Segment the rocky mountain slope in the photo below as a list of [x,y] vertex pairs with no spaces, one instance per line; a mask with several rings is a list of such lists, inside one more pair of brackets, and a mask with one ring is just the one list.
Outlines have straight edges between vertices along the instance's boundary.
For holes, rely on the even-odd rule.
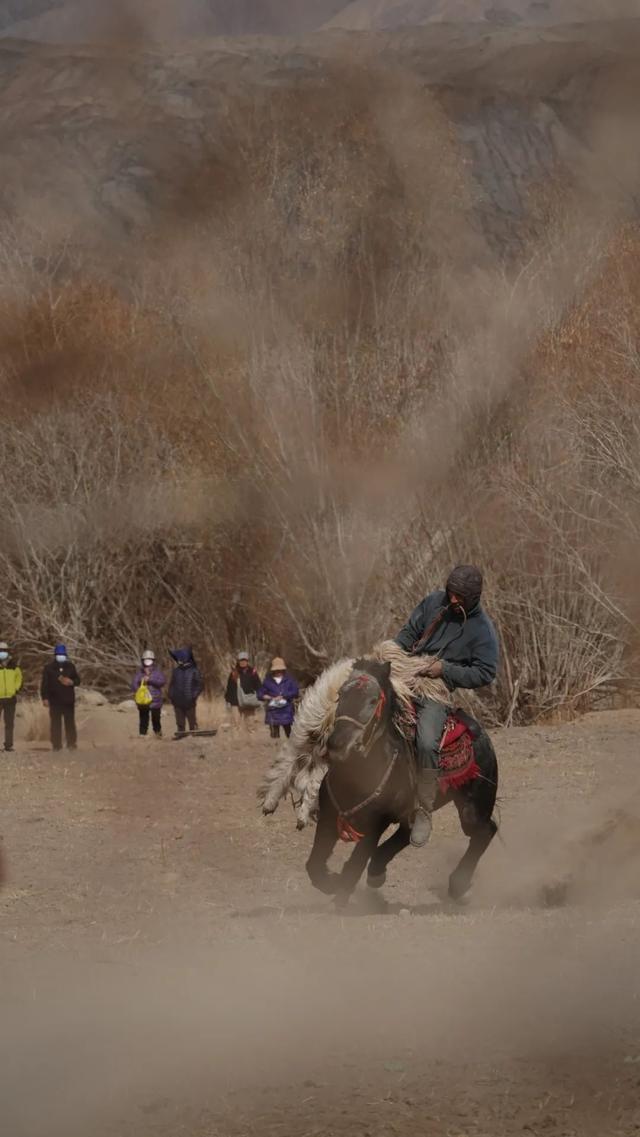
[[518,25],[549,26],[583,22],[589,20],[632,18],[640,16],[640,3],[636,0],[514,0],[352,0],[329,21],[329,26],[363,30],[387,30],[436,22],[465,23],[481,22],[493,27]]
[[10,0],[0,4],[0,30],[4,35],[48,42],[74,42],[129,39],[134,34],[150,40],[169,38],[258,34],[297,34],[317,28],[344,7],[344,0],[179,0],[101,0]]
[[[164,216],[196,210],[219,220],[238,194],[246,194],[242,170],[248,134],[256,161],[269,161],[270,136],[254,129],[261,116],[281,118],[284,132],[278,143],[283,187],[298,163],[302,120],[308,161],[326,162],[331,136],[338,143],[342,121],[360,119],[358,169],[378,181],[414,160],[417,145],[423,161],[441,163],[444,150],[460,191],[455,198],[467,218],[473,216],[497,247],[522,236],[524,219],[552,182],[555,188],[581,181],[598,193],[609,182],[632,203],[635,190],[634,149],[627,144],[640,94],[640,20],[549,29],[499,28],[486,35],[478,25],[436,25],[354,41],[342,32],[289,45],[275,41],[212,41],[180,50],[140,50],[123,47],[49,47],[4,39],[0,47],[0,140],[4,161],[0,200],[10,217],[47,218],[53,230],[114,236],[148,231]],[[388,106],[364,94],[368,88],[389,91]],[[305,113],[290,130],[287,125],[297,106]],[[424,183],[427,198],[434,188]]]
[[390,30],[437,22],[464,24],[478,22],[491,27],[526,25],[547,26],[640,16],[640,0],[349,0],[247,0],[111,0],[110,4],[100,0],[4,0],[0,5],[0,31],[2,35],[48,42],[75,42],[116,41],[135,37],[155,41],[174,38],[249,35],[299,35],[325,26],[358,30]]

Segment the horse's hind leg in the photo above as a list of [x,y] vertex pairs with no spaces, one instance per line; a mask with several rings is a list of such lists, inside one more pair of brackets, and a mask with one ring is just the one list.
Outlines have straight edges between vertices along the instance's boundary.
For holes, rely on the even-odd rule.
[[449,878],[449,896],[455,900],[460,900],[470,888],[477,865],[493,839],[497,831],[497,826],[491,815],[487,816],[482,814],[478,803],[474,798],[460,793],[454,797],[463,831],[469,838],[469,844],[465,853]]
[[339,887],[340,875],[329,871],[327,863],[334,849],[338,839],[336,814],[329,800],[323,785],[320,791],[318,820],[311,852],[306,863],[306,869],[311,882],[315,888],[327,895],[334,895]]
[[410,844],[410,831],[405,825],[400,825],[390,837],[375,849],[368,866],[367,882],[368,886],[375,889],[383,887],[386,881],[386,869],[395,856]]

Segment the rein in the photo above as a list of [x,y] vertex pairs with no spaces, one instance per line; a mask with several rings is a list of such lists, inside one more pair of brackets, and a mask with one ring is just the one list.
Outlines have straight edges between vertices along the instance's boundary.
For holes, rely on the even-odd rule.
[[365,799],[357,805],[346,810],[342,810],[336,798],[330,783],[330,773],[327,774],[325,782],[330,800],[338,814],[338,822],[340,827],[340,822],[351,818],[371,804],[380,796],[390,777],[399,754],[399,750],[396,748],[381,780],[375,790]]
[[[377,704],[373,712],[368,721],[364,724],[360,721],[349,715],[344,714],[336,716],[334,720],[334,726],[337,722],[344,721],[349,722],[359,728],[362,732],[362,738],[364,739],[369,729],[376,721],[380,724],[382,716],[386,703],[386,696],[384,691],[380,686],[380,692]],[[365,756],[378,738],[375,728],[366,743],[362,749]],[[359,680],[359,686],[363,685]]]

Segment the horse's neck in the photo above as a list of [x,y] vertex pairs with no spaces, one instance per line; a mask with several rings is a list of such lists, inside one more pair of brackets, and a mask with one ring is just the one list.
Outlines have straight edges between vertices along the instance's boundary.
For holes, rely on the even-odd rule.
[[346,762],[339,762],[331,765],[331,776],[336,785],[350,786],[354,784],[361,786],[364,782],[383,775],[397,750],[407,743],[395,726],[390,716],[384,728],[366,752],[358,754]]

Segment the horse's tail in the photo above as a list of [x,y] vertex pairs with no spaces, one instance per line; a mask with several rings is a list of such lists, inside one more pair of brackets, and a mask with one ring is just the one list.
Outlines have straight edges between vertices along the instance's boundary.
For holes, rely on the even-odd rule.
[[[498,785],[498,765],[496,753],[491,739],[487,732],[480,724],[476,724],[478,729],[474,739],[474,751],[477,764],[480,772],[473,784],[472,795],[480,816],[488,820],[493,817],[496,804]],[[497,830],[497,822],[494,816],[494,821]]]
[[286,742],[279,750],[266,773],[257,791],[257,798],[264,814],[271,814],[275,812],[281,799],[286,796],[293,785],[295,779],[297,762],[296,756]]
[[290,742],[283,745],[265,775],[257,793],[258,800],[264,814],[271,814],[275,812],[281,800],[291,792],[299,828],[305,828],[314,817],[317,809],[319,789],[328,768],[327,762],[313,752],[297,753]]
[[315,758],[310,758],[307,764],[297,772],[294,782],[294,792],[298,795],[298,799],[294,801],[297,819],[297,828],[302,829],[317,817],[320,787],[328,769],[328,762]]

